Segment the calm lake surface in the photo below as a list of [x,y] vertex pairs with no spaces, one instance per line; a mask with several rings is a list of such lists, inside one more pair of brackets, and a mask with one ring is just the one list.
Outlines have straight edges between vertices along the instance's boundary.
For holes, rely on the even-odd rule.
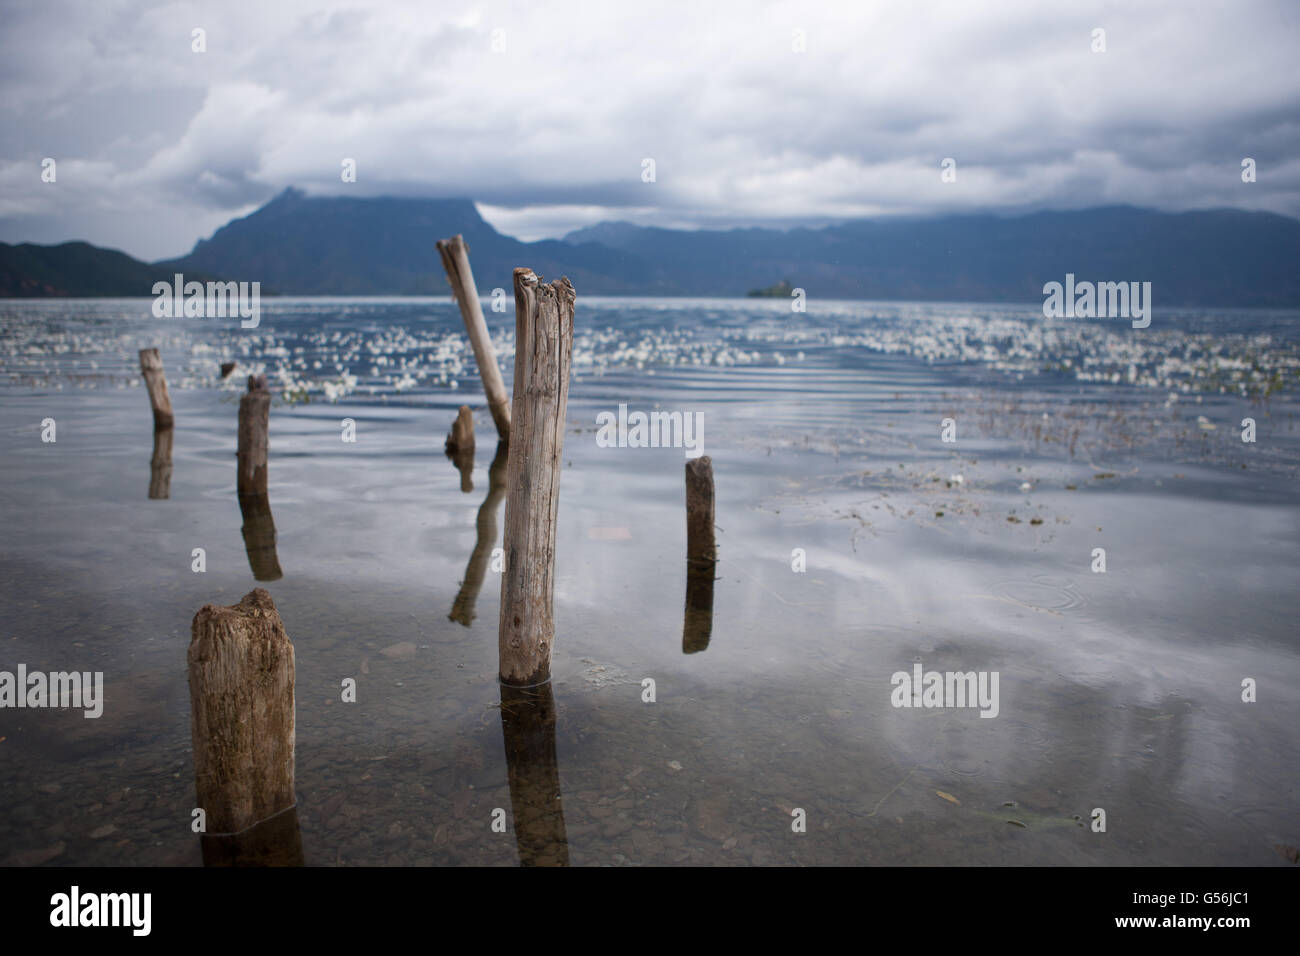
[[[503,505],[489,499],[495,435],[456,307],[444,299],[264,299],[258,329],[223,319],[154,320],[148,300],[0,302],[0,432],[3,436],[0,671],[103,671],[105,704],[98,720],[73,709],[0,709],[0,863],[200,866],[185,659],[194,612],[266,587],[297,650],[297,825],[308,865],[983,864],[1286,864],[1277,846],[1300,846],[1300,637],[1300,430],[1300,312],[1157,312],[1148,330],[1117,320],[1045,321],[1039,307],[811,302],[803,315],[781,300],[586,299],[579,293],[556,549],[553,759],[514,766],[496,673],[500,577],[489,565],[475,597],[470,566],[498,547]],[[707,648],[684,654],[684,449],[600,447],[596,415],[620,406],[703,414],[703,452],[713,459],[719,556]],[[279,579],[255,580],[235,493],[236,402],[251,371],[272,383],[269,484]],[[922,670],[998,673],[997,717],[970,707],[893,707],[893,674]],[[176,414],[168,497],[151,499],[153,431],[136,352],[161,350]],[[442,445],[459,405],[474,407],[479,445],[468,492]],[[514,314],[487,313],[510,382]],[[341,700],[347,678],[357,681],[356,703]]]

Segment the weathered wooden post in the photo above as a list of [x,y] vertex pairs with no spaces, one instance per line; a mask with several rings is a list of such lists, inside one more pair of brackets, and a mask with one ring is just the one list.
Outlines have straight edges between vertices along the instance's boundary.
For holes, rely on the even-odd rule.
[[533,685],[548,681],[554,633],[553,610],[555,544],[562,454],[573,341],[575,290],[566,277],[546,284],[529,268],[514,269],[516,312],[516,354],[512,416],[513,434],[508,454],[504,541],[505,567],[502,577],[499,630],[500,678],[506,684]]
[[459,306],[481,376],[488,405],[500,438],[508,441],[511,428],[510,398],[507,394],[481,308],[468,257],[468,246],[459,234],[448,239],[439,240],[436,244],[454,296]]
[[264,377],[250,375],[248,379],[248,390],[241,398],[239,408],[237,446],[237,492],[240,497],[263,495],[267,493],[269,411],[271,396]]
[[162,362],[157,348],[139,349],[141,369],[151,404],[154,420],[155,431],[173,428],[174,420],[169,392]]
[[239,409],[237,447],[237,493],[243,524],[241,529],[251,570],[258,581],[274,581],[283,577],[276,549],[276,531],[267,493],[268,476],[269,416],[271,396],[264,377],[249,375],[248,390],[241,398]]
[[468,563],[464,579],[448,618],[469,627],[474,619],[476,601],[482,586],[491,552],[497,540],[498,531],[496,513],[506,490],[506,470],[508,455],[508,443],[498,442],[497,450],[489,469],[489,491],[477,514],[476,523],[476,543]]
[[294,806],[295,692],[295,652],[269,594],[258,587],[233,606],[204,605],[194,616],[188,656],[192,738],[198,807],[205,811],[207,834],[233,835]]
[[711,459],[708,455],[686,461],[685,465],[687,525],[687,574],[686,607],[683,637],[683,653],[689,654],[705,650],[710,641],[716,559],[714,485]]
[[472,411],[469,406],[461,406],[457,418],[445,443],[445,452],[459,470],[461,477],[461,491],[467,493],[473,491],[472,473],[473,469],[475,445],[474,427]]
[[569,857],[558,770],[556,743],[556,713],[552,685],[547,683],[537,687],[517,687],[502,683],[501,688],[501,715],[514,829],[519,856],[522,866],[568,866]]
[[148,495],[150,499],[169,499],[170,480],[173,472],[172,458],[174,431],[173,427],[164,429],[155,429],[153,449],[151,460],[151,476]]

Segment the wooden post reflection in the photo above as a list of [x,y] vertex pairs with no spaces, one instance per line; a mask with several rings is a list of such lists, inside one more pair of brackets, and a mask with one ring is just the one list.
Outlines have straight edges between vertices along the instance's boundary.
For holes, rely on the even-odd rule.
[[464,493],[471,493],[473,489],[472,475],[474,463],[474,451],[472,447],[466,451],[453,452],[449,450],[446,452],[447,456],[458,470],[461,479],[460,490]]
[[509,445],[504,441],[500,441],[489,469],[489,491],[478,511],[476,521],[477,539],[466,570],[465,576],[448,618],[469,628],[474,618],[476,601],[481,589],[492,550],[498,540],[497,511],[507,489],[506,472]]
[[251,570],[257,581],[275,581],[282,577],[276,550],[276,532],[267,494],[269,446],[269,415],[271,396],[264,376],[249,375],[247,392],[241,397],[238,416],[237,459],[237,494],[244,523],[241,529]]
[[148,495],[149,499],[168,499],[173,468],[172,460],[174,429],[170,427],[162,429],[155,429],[151,463],[151,474]]
[[241,530],[249,563],[256,581],[276,581],[283,576],[278,560],[276,545],[276,530],[267,494],[238,496],[243,523]]
[[290,808],[253,826],[241,833],[230,835],[201,835],[200,840],[204,867],[287,867],[304,865],[304,856],[296,806]]
[[711,459],[706,455],[686,462],[687,546],[687,581],[682,649],[685,655],[708,649],[711,633],[715,569],[717,560],[714,524],[714,485]]
[[515,834],[521,866],[568,866],[569,859],[559,779],[555,736],[556,714],[552,685],[548,683],[527,688],[501,683],[501,714]]

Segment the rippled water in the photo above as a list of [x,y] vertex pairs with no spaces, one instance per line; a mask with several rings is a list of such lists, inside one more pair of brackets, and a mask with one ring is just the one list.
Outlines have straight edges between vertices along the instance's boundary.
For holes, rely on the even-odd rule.
[[[0,430],[5,438],[0,669],[103,670],[107,697],[100,720],[61,710],[0,710],[0,862],[199,865],[185,661],[191,617],[206,602],[232,604],[255,585],[270,590],[297,651],[297,827],[308,864],[1284,863],[1275,846],[1297,845],[1298,534],[1297,313],[1159,313],[1146,331],[1112,321],[1046,323],[1033,307],[812,303],[806,316],[769,301],[580,300],[560,500],[553,706],[504,701],[495,677],[499,576],[488,568],[476,598],[465,585],[502,524],[492,493],[493,431],[454,306],[442,300],[265,300],[258,330],[216,320],[151,320],[147,301],[9,302],[0,307]],[[598,447],[595,416],[619,406],[704,413],[704,450],[714,461],[720,558],[707,649],[684,654],[685,534],[682,450]],[[270,495],[280,580],[254,580],[234,491],[235,400],[249,371],[272,376]],[[891,676],[918,663],[926,670],[999,672],[1000,713],[891,706]],[[169,498],[150,501],[152,428],[135,351],[160,347],[177,411]],[[475,407],[479,445],[469,493],[441,446],[459,404]],[[509,381],[513,317],[488,313]],[[340,681],[357,679],[358,702],[342,703]],[[341,442],[341,418],[356,420],[357,443]],[[1258,703],[1241,701],[1246,677],[1258,680]],[[1256,420],[1257,442],[1241,442],[1242,418]],[[206,549],[206,573],[191,572],[193,548]],[[1106,833],[1088,827],[1095,807],[1107,811]],[[41,442],[43,419],[57,421],[57,442]],[[954,419],[957,442],[940,441],[942,419]],[[1096,547],[1106,549],[1107,573],[1092,572]],[[492,831],[494,809],[506,810],[507,832]],[[807,833],[792,832],[795,809],[806,811]],[[644,678],[655,680],[656,702],[642,701]],[[223,383],[219,363],[240,363]]]

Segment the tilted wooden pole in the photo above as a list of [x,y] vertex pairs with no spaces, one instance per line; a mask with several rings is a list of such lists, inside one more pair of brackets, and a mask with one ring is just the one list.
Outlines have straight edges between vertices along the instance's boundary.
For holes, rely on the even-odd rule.
[[468,257],[468,247],[460,234],[440,241],[436,244],[454,296],[459,306],[481,376],[488,405],[501,439],[508,440],[511,429],[511,415],[510,398],[507,394],[481,308]]
[[171,402],[162,362],[157,348],[140,349],[139,354],[141,369],[153,411],[155,430],[172,429],[174,422]]
[[554,632],[553,609],[555,547],[561,464],[572,353],[575,291],[567,277],[545,284],[528,268],[514,270],[516,310],[516,354],[512,416],[514,434],[509,444],[504,539],[505,563],[500,606],[499,639],[500,676],[503,683],[527,686],[548,681]]
[[208,834],[236,834],[294,805],[295,697],[295,652],[269,593],[258,587],[233,606],[204,605],[194,617],[188,656],[192,737],[198,806],[205,811]]

